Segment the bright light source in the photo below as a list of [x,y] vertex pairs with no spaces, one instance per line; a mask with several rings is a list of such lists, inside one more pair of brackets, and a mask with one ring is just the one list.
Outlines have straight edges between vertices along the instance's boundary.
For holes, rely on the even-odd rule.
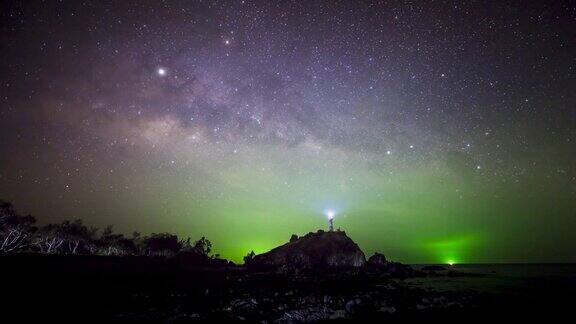
[[454,261],[450,260],[447,261],[447,262],[449,266],[453,266],[454,265]]
[[335,212],[332,210],[328,210],[326,213],[326,215],[328,218],[329,219],[333,219],[335,215]]
[[166,70],[163,68],[158,68],[157,71],[158,75],[163,76],[166,74]]

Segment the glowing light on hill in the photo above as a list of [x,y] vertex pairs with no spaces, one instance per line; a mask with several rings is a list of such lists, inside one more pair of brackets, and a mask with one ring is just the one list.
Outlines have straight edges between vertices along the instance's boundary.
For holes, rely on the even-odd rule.
[[335,216],[335,212],[333,210],[329,210],[326,212],[326,216],[327,216],[329,220],[334,218]]

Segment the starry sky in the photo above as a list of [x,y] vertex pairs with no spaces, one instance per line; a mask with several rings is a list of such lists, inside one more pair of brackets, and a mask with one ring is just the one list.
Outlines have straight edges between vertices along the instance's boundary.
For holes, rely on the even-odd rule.
[[195,238],[205,235],[223,257],[238,261],[251,250],[260,253],[287,241],[292,233],[301,234],[327,227],[327,210],[335,211],[335,227],[345,230],[368,255],[378,250],[393,260],[412,263],[481,262],[576,262],[576,42],[576,5],[567,1],[511,2],[457,1],[313,1],[7,1],[2,4],[0,55],[0,198],[14,203],[18,211],[35,215],[41,224],[77,218],[99,227],[112,223],[119,232],[171,232]]

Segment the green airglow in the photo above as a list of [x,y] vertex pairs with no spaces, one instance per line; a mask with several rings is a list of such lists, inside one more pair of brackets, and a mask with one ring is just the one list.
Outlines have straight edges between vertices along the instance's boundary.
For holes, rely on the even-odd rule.
[[[317,153],[304,145],[292,147],[238,145],[227,147],[221,144],[222,153],[238,149],[234,155],[190,148],[186,150],[162,151],[139,161],[137,168],[116,170],[121,176],[110,174],[105,166],[89,181],[71,185],[75,190],[64,193],[66,199],[59,199],[60,192],[55,190],[27,191],[23,199],[11,199],[17,204],[31,196],[43,202],[41,210],[30,210],[34,215],[43,214],[45,220],[56,221],[88,213],[99,216],[90,218],[89,222],[101,227],[113,223],[116,229],[128,233],[137,230],[144,233],[169,231],[184,237],[198,238],[204,236],[212,241],[215,253],[238,263],[252,250],[261,253],[287,242],[291,234],[301,235],[329,227],[325,212],[328,208],[336,210],[334,226],[343,230],[370,256],[373,252],[383,252],[388,259],[408,263],[447,263],[512,262],[569,260],[572,252],[561,248],[573,241],[574,218],[566,217],[576,209],[576,201],[565,188],[569,180],[531,173],[514,182],[505,177],[488,177],[482,172],[495,172],[487,162],[480,172],[467,159],[438,157],[427,160],[414,160],[407,156],[366,156],[357,152],[328,147]],[[179,168],[160,167],[169,153]],[[79,205],[64,203],[74,197],[83,197]],[[128,186],[129,190],[115,191],[103,190],[113,185],[116,189]],[[542,230],[545,221],[547,231]]]

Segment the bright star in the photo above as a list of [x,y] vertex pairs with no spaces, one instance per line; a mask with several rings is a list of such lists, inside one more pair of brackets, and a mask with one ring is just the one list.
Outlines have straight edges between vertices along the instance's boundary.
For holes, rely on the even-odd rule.
[[157,74],[160,76],[164,76],[166,74],[166,70],[163,68],[158,68],[157,70]]

